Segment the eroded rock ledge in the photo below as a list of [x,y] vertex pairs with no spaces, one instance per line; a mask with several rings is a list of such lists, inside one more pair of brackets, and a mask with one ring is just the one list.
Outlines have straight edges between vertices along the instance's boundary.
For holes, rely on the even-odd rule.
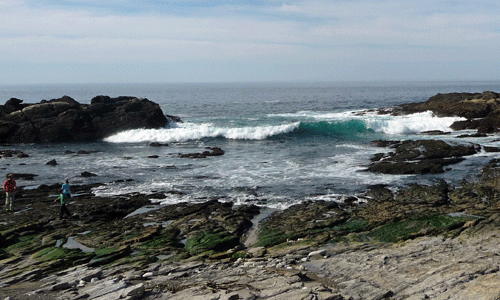
[[147,99],[127,96],[112,98],[108,96],[97,96],[92,99],[90,105],[80,103],[68,96],[57,99],[44,100],[36,104],[23,104],[23,100],[12,98],[0,107],[0,143],[35,143],[86,142],[99,140],[123,130],[142,128],[161,128],[167,126],[172,119],[165,116],[159,105]]

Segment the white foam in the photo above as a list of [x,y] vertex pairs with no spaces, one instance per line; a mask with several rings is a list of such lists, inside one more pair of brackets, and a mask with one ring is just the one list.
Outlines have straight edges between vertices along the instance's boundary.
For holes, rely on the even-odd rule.
[[437,130],[445,132],[449,132],[453,131],[450,127],[455,121],[464,120],[464,118],[456,117],[436,117],[429,111],[425,112],[408,115],[396,116],[380,115],[364,116],[367,126],[377,132],[381,132],[387,134],[414,134],[426,131]]
[[293,113],[269,115],[290,118],[297,118],[307,120],[344,122],[355,120],[364,122],[368,128],[380,133],[395,135],[396,134],[415,134],[426,131],[437,130],[445,132],[450,132],[454,131],[449,127],[456,121],[465,120],[464,118],[456,117],[437,117],[430,111],[406,115],[395,116],[386,114],[379,114],[375,111],[367,111],[355,110],[357,111],[333,112],[323,112],[301,111]]
[[210,123],[200,124],[184,123],[175,128],[155,129],[139,129],[124,131],[105,139],[106,142],[117,143],[161,142],[181,142],[191,140],[195,140],[210,137],[208,138],[222,137],[230,139],[262,140],[274,135],[291,132],[299,126],[299,122],[273,126],[255,126],[230,128],[228,127],[217,127]]

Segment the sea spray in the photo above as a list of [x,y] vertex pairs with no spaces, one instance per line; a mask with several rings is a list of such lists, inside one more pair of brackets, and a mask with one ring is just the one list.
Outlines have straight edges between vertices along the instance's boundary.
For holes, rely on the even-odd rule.
[[449,127],[456,121],[464,120],[464,118],[456,117],[436,117],[429,111],[425,112],[406,115],[395,116],[385,115],[371,115],[363,116],[364,120],[369,128],[373,129],[375,131],[390,135],[397,134],[416,134],[427,131],[438,130],[445,132],[450,132],[453,130]]

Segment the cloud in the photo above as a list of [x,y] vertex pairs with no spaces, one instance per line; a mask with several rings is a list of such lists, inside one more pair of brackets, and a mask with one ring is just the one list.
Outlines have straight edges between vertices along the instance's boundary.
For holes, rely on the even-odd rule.
[[263,66],[281,64],[305,69],[309,65],[331,67],[390,62],[419,62],[481,59],[496,61],[499,54],[498,43],[500,32],[500,9],[495,1],[483,1],[479,4],[462,1],[398,1],[392,0],[326,1],[182,1],[172,0],[138,2],[129,0],[113,1],[74,0],[44,1],[0,0],[0,63],[112,64],[135,63],[174,63],[178,65],[192,63],[246,65],[253,63]]

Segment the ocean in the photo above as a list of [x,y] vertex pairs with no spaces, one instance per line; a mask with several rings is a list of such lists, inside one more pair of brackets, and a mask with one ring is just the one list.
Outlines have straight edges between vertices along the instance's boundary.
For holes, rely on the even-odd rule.
[[[374,174],[364,171],[372,155],[389,150],[370,146],[372,140],[438,139],[500,147],[498,136],[483,138],[457,138],[462,132],[454,132],[445,136],[428,136],[419,133],[430,130],[452,131],[448,126],[460,118],[438,118],[426,113],[403,116],[378,115],[375,110],[411,102],[421,102],[438,93],[500,91],[500,82],[381,82],[377,83],[235,83],[191,84],[91,84],[69,85],[26,85],[0,86],[0,101],[6,101],[12,97],[22,99],[26,104],[68,95],[81,103],[88,103],[96,95],[141,97],[159,103],[164,113],[180,117],[184,121],[162,129],[140,129],[122,132],[95,143],[2,145],[1,149],[17,149],[29,154],[28,158],[1,158],[0,167],[5,173],[29,173],[37,175],[33,181],[19,180],[18,185],[33,188],[43,184],[60,183],[67,179],[73,184],[102,183],[106,184],[93,190],[98,195],[121,195],[129,193],[166,193],[167,198],[154,200],[162,204],[185,202],[198,202],[217,199],[282,209],[305,200],[343,201],[346,197],[362,194],[370,184],[385,184],[398,189],[412,183],[432,184],[441,179],[458,186],[463,179],[473,180],[485,163],[499,155],[494,153],[479,153],[452,167],[442,175],[392,175]],[[225,151],[224,155],[203,159],[179,158],[177,154],[202,152],[206,147],[219,147]],[[150,147],[151,142],[169,143],[169,147]],[[85,171],[93,173],[98,177],[84,178],[79,175]],[[46,162],[54,158],[58,166],[47,166]],[[67,153],[82,150],[92,152],[88,154]]]

